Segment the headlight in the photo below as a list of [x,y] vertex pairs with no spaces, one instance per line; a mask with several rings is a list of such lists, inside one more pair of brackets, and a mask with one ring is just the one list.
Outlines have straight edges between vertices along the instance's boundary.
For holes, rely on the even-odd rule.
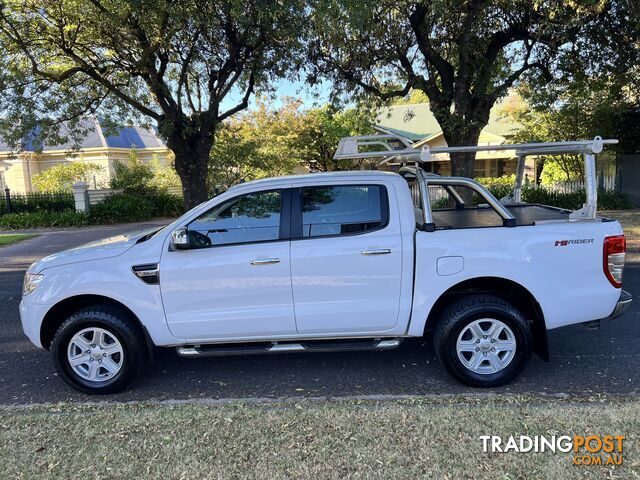
[[26,273],[24,278],[23,289],[23,296],[25,296],[32,292],[42,280],[44,276],[43,274]]

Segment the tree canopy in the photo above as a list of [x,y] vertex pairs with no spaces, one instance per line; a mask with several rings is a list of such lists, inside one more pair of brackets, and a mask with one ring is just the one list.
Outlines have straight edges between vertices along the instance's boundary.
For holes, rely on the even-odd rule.
[[305,14],[304,3],[294,0],[204,1],[141,0],[134,2],[119,0],[5,0],[0,5],[0,46],[5,53],[0,61],[0,109],[4,112],[3,133],[17,144],[26,135],[37,135],[42,140],[68,134],[56,128],[64,120],[78,139],[81,135],[79,119],[92,112],[120,122],[144,118],[155,123],[175,155],[175,167],[182,181],[186,205],[190,207],[206,199],[206,170],[215,130],[221,122],[247,107],[249,99],[256,88],[267,88],[271,80],[297,66],[301,27]]
[[209,183],[212,188],[225,189],[237,183],[263,177],[289,174],[296,166],[306,166],[311,172],[338,170],[352,168],[352,163],[337,162],[333,158],[339,139],[345,136],[370,133],[370,114],[369,110],[356,108],[340,109],[331,105],[309,109],[304,109],[301,101],[291,98],[284,99],[282,105],[277,107],[260,97],[255,108],[228,120],[219,130],[211,154],[209,169]]
[[[319,0],[313,18],[314,33],[310,48],[314,67],[310,80],[329,75],[343,91],[373,95],[383,100],[406,96],[412,89],[423,91],[449,145],[476,145],[481,130],[488,123],[491,107],[523,78],[536,79],[537,84],[566,83],[573,77],[628,69],[637,53],[637,26],[632,20],[631,3],[624,0],[577,1],[547,0],[533,2],[529,0],[437,0],[429,2],[417,2],[405,0]],[[474,154],[452,154],[452,171],[454,175],[472,176]]]

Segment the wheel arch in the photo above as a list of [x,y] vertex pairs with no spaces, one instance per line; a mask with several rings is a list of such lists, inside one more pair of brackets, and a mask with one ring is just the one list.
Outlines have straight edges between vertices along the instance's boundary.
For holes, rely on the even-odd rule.
[[546,324],[543,311],[533,294],[524,286],[512,280],[501,277],[485,276],[465,280],[454,285],[441,294],[428,315],[425,325],[424,334],[428,333],[434,329],[441,313],[451,302],[463,296],[477,293],[494,295],[510,303],[520,310],[527,320],[532,321],[533,349],[544,361],[549,361],[549,350]]
[[54,336],[60,326],[69,316],[78,311],[91,306],[98,305],[107,305],[122,312],[144,337],[148,348],[152,347],[152,343],[146,329],[137,316],[132,310],[122,303],[112,298],[100,295],[90,294],[83,294],[65,298],[54,305],[48,310],[43,319],[40,329],[40,341],[43,348],[49,349]]

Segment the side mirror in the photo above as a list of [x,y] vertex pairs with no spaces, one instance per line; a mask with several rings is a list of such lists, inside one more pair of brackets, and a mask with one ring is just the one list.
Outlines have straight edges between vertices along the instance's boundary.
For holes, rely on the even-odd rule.
[[172,232],[171,237],[171,248],[180,250],[189,249],[189,237],[187,228],[178,228]]

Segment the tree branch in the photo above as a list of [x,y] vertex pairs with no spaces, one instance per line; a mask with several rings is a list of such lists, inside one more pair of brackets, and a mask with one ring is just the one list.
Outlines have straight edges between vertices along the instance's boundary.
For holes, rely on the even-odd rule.
[[185,85],[187,78],[188,73],[193,56],[195,51],[196,45],[201,34],[202,34],[202,29],[197,29],[191,41],[191,45],[187,53],[186,57],[182,58],[182,66],[179,77],[177,88],[177,94],[178,104],[181,109],[182,103],[182,90]]
[[448,62],[437,52],[432,48],[429,40],[430,36],[430,32],[425,23],[428,7],[418,5],[408,18],[412,29],[416,37],[418,48],[424,57],[427,65],[432,65],[438,73],[441,81],[442,89],[441,93],[449,99],[453,98],[454,80],[455,71],[452,65]]
[[255,85],[255,75],[253,71],[252,71],[249,77],[248,84],[243,98],[241,102],[234,107],[227,111],[219,115],[216,120],[217,122],[221,122],[227,118],[242,110],[246,109],[248,106],[248,101],[250,97],[253,92]]
[[383,100],[388,100],[395,97],[402,97],[407,95],[413,85],[413,81],[408,81],[401,90],[397,90],[383,91],[359,78],[352,72],[347,70],[339,64],[334,64],[334,66],[345,79],[350,82],[359,86],[365,91],[374,95]]

